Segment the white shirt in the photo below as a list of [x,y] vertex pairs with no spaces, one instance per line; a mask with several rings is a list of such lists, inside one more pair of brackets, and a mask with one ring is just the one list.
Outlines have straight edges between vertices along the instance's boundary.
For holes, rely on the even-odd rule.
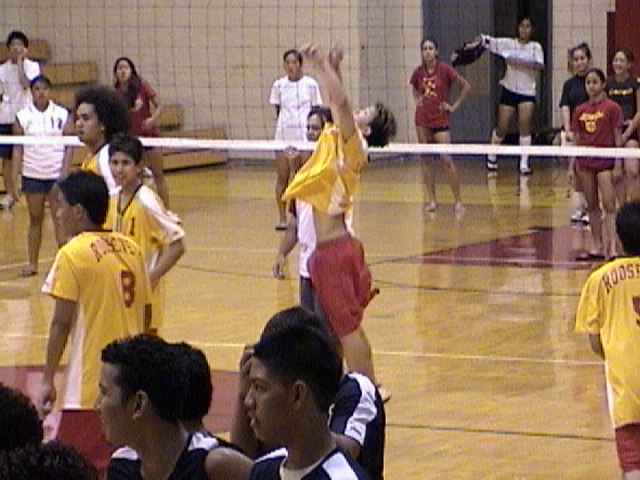
[[[488,36],[483,36],[483,40],[488,46],[490,51],[495,54],[502,56],[505,60],[514,59],[544,65],[544,56],[541,45],[537,42],[533,41],[522,43],[516,39],[512,38],[495,38]],[[533,68],[518,65],[514,65],[507,63],[504,76],[499,83],[508,90],[523,95],[532,96],[536,96],[536,82],[537,70]]]
[[269,100],[270,104],[279,106],[280,110],[277,121],[275,140],[306,141],[306,134],[307,118],[312,106],[320,105],[322,102],[319,85],[312,77],[304,76],[297,81],[292,81],[287,77],[283,77],[275,81],[272,87]]
[[[64,126],[67,121],[69,113],[66,109],[50,101],[46,109],[42,111],[38,110],[32,102],[17,113],[16,118],[23,130],[25,135],[34,136],[62,136]],[[54,180],[59,177],[62,169],[65,149],[64,145],[24,145],[23,154],[22,175],[29,178],[45,180]]]
[[[23,88],[20,82],[19,67],[18,63],[13,63],[9,60],[0,65],[0,124],[13,124],[17,112],[21,109],[28,105],[31,100],[31,92],[29,87]],[[24,59],[23,64],[25,75],[30,81],[41,73],[40,66],[37,62],[28,59]]]

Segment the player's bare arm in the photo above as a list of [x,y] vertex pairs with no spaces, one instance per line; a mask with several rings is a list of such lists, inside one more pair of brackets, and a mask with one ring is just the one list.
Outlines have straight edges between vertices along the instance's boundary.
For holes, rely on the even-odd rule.
[[333,46],[329,55],[324,55],[317,45],[308,44],[299,49],[304,59],[304,64],[310,66],[313,73],[316,79],[322,86],[329,96],[329,103],[335,123],[339,128],[343,138],[347,139],[351,137],[355,131],[356,127],[352,108],[345,92],[339,70],[339,66],[343,57],[343,52],[341,48],[337,46]]

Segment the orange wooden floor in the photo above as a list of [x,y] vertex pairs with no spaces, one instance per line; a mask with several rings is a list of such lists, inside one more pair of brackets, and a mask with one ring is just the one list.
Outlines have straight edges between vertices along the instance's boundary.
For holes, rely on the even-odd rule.
[[[364,245],[374,278],[382,293],[368,307],[364,325],[372,343],[377,375],[394,393],[387,407],[386,477],[392,479],[452,478],[457,479],[599,479],[619,478],[606,404],[602,363],[589,351],[585,337],[572,333],[572,318],[580,288],[591,266],[573,261],[588,234],[585,228],[568,226],[569,207],[563,169],[552,161],[533,163],[536,170],[531,178],[519,179],[512,164],[502,163],[499,178],[488,181],[480,160],[459,161],[466,214],[456,218],[448,185],[438,183],[439,207],[435,214],[424,213],[419,164],[414,161],[375,162],[364,172],[356,203],[355,228]],[[297,302],[296,260],[292,253],[287,280],[277,281],[269,274],[280,236],[273,229],[276,217],[272,196],[274,175],[269,166],[234,165],[172,173],[168,177],[174,209],[181,215],[187,234],[187,253],[168,277],[167,319],[161,334],[168,339],[190,341],[207,352],[217,386],[210,422],[218,431],[227,428],[238,360],[243,344],[255,341],[269,315]],[[28,279],[17,278],[26,258],[27,211],[23,203],[10,212],[0,213],[0,379],[31,391],[42,364],[52,301],[37,291],[54,253],[50,221],[46,221],[39,276]]]

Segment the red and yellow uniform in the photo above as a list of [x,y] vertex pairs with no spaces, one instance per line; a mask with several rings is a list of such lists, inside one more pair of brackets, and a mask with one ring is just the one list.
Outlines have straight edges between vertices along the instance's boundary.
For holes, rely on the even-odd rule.
[[636,257],[618,258],[604,265],[592,273],[583,287],[576,318],[575,330],[600,335],[606,363],[606,377],[612,397],[611,412],[613,423],[616,428],[633,423],[640,423],[640,370],[637,366],[640,355],[640,258]]
[[89,153],[81,165],[81,169],[85,171],[89,171],[101,176],[106,182],[109,192],[112,193],[118,188],[109,166],[109,152],[108,154],[109,145],[105,144],[96,154]]
[[97,232],[87,231],[77,235],[60,249],[42,287],[42,292],[60,299],[76,302],[76,316],[70,331],[69,357],[64,392],[61,398],[61,409],[92,409],[97,396],[100,365],[100,353],[103,347],[114,340],[144,332],[145,310],[151,299],[150,287],[141,252],[136,243],[121,234],[102,231]]
[[[294,177],[283,196],[284,201],[295,198],[311,204],[313,208],[333,216],[343,215],[350,211],[361,171],[368,159],[366,143],[357,129],[346,141],[336,126],[328,124],[321,134],[315,150],[312,155]],[[363,248],[360,242],[349,234],[331,240],[318,243],[308,262],[311,282],[334,333],[341,338],[351,333],[359,327],[362,321],[364,309],[371,298],[371,274],[365,262]]]
[[[125,235],[134,240],[141,250],[147,269],[152,269],[162,248],[184,237],[185,233],[179,224],[169,215],[160,198],[148,187],[141,185],[127,205],[120,205],[120,193],[111,196],[109,209],[106,223],[106,228]],[[152,304],[153,318],[151,327],[157,329],[161,326],[163,319],[164,289],[164,279],[160,278],[153,290],[153,300]]]
[[286,201],[297,198],[309,203],[315,208],[330,215],[344,214],[351,208],[360,173],[368,159],[366,143],[358,130],[347,140],[343,138],[338,128],[331,124],[327,124],[320,136],[315,150],[309,159],[296,174],[282,196],[282,200]]

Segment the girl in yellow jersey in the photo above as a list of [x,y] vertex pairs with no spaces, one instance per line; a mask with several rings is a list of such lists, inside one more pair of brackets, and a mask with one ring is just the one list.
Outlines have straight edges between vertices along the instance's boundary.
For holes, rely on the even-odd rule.
[[184,238],[185,232],[168,212],[160,197],[152,190],[142,184],[141,173],[144,148],[139,139],[128,134],[116,134],[109,145],[109,166],[118,188],[116,193],[112,194],[106,227],[134,239],[143,253],[153,291],[153,321],[152,329],[157,330],[162,322],[163,298],[163,287],[162,276],[173,267],[185,251]]

